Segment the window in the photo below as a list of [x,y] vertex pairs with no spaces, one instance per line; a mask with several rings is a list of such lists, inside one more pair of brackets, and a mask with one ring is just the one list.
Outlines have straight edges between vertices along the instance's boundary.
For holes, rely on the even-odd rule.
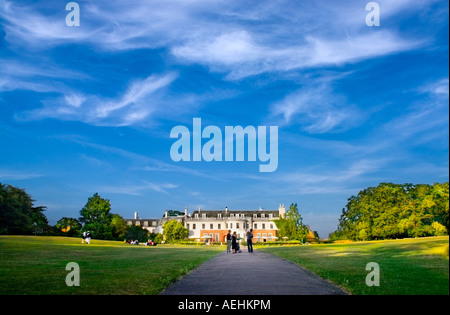
[[195,216],[195,218],[198,218],[198,213],[196,213]]
[[202,215],[202,218],[206,218],[206,214],[204,212]]
[[202,229],[205,229],[205,224],[202,224]]
[[231,222],[230,224],[230,229],[234,228],[233,227],[233,224]]
[[230,214],[230,218],[234,218],[234,214]]
[[270,227],[270,229],[273,229],[273,224],[271,222]]
[[267,234],[269,235],[269,241],[272,241],[273,239],[273,234],[271,233]]
[[210,224],[210,229],[213,229],[213,224]]
[[196,224],[193,224],[193,230],[197,229],[196,228]]
[[144,226],[148,226],[148,221],[144,221]]
[[245,218],[245,215],[243,214],[241,214],[241,218]]
[[255,222],[254,227],[254,229],[257,229],[257,224]]
[[265,224],[263,222],[262,227],[262,229],[265,229]]
[[273,218],[273,214],[271,212],[269,215],[269,219],[272,219]]
[[156,226],[157,224],[157,222],[156,221],[152,221],[152,226]]
[[256,219],[257,218],[257,214],[253,214],[253,218]]
[[236,229],[239,229],[239,223],[236,223]]
[[221,224],[219,222],[218,227],[218,229],[221,229]]
[[187,224],[186,227],[189,231],[189,224]]
[[219,242],[219,234],[217,233],[215,233],[215,242]]
[[220,220],[222,218],[222,214],[219,213],[217,216]]
[[265,218],[265,214],[261,214],[261,218]]

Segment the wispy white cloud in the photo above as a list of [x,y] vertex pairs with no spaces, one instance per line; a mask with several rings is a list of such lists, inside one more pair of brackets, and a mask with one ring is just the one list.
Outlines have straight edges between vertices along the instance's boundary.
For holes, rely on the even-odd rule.
[[48,100],[44,102],[44,106],[41,108],[17,114],[16,118],[20,120],[37,120],[47,118],[54,118],[64,120],[74,120],[96,125],[122,126],[126,126],[141,122],[153,113],[158,111],[160,105],[159,101],[161,96],[156,94],[172,83],[178,77],[174,72],[162,75],[153,75],[141,80],[137,80],[130,85],[126,92],[114,99],[95,95],[85,95],[77,92],[73,93],[69,92],[65,95],[57,99]]
[[173,48],[172,53],[180,59],[209,66],[214,71],[222,71],[229,72],[228,78],[234,80],[267,72],[276,72],[335,65],[341,65],[409,50],[418,47],[422,42],[404,40],[390,32],[382,31],[376,33],[360,34],[354,37],[344,36],[337,40],[313,35],[309,35],[294,46],[281,47],[272,43],[266,45],[258,44],[256,37],[260,34],[251,34],[247,31],[241,30],[214,37],[197,39],[180,46]]
[[420,93],[428,93],[432,96],[439,97],[449,97],[449,78],[445,78],[432,82],[421,87],[419,90]]
[[[314,3],[295,3],[283,1],[258,1],[257,5],[243,9],[241,1],[214,1],[202,0],[180,1],[128,1],[125,6],[122,1],[98,1],[81,5],[82,27],[66,27],[60,11],[53,8],[30,5],[24,8],[10,1],[2,0],[0,4],[0,15],[5,21],[6,37],[8,41],[18,44],[24,43],[31,44],[36,48],[71,43],[82,43],[108,50],[125,50],[143,48],[167,48],[173,55],[186,62],[205,65],[216,71],[227,73],[229,79],[236,79],[267,72],[287,71],[309,67],[343,64],[413,49],[424,43],[419,39],[408,39],[392,30],[368,31],[365,25],[365,6],[358,1],[352,1],[343,8],[341,4],[327,1],[318,1]],[[434,1],[428,0],[418,6],[410,1],[382,1],[383,15],[390,17],[412,7],[416,8]]]
[[363,123],[365,119],[365,113],[356,106],[348,103],[345,97],[334,92],[328,83],[321,83],[314,81],[318,84],[312,84],[304,87],[288,95],[282,100],[272,105],[271,116],[279,120],[279,125],[299,124],[304,131],[313,134],[342,131],[351,128]]
[[147,181],[145,181],[141,184],[135,185],[113,186],[104,186],[99,188],[99,191],[107,193],[118,194],[122,194],[134,196],[140,196],[146,192],[150,191],[154,191],[160,193],[169,194],[168,190],[174,189],[179,186],[171,183],[158,184]]
[[15,169],[0,169],[0,179],[3,180],[24,180],[46,176],[47,175],[37,172],[22,171]]

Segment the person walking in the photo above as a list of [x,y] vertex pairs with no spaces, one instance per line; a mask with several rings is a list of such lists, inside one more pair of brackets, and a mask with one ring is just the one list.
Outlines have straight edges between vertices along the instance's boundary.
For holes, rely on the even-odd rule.
[[85,240],[87,244],[90,244],[91,240],[91,234],[88,230],[86,233],[86,237]]
[[253,253],[253,246],[252,242],[253,236],[252,229],[250,229],[247,233],[247,241],[248,251],[249,253]]
[[227,245],[227,254],[231,252],[232,246],[232,239],[231,230],[228,230],[228,234],[226,235]]

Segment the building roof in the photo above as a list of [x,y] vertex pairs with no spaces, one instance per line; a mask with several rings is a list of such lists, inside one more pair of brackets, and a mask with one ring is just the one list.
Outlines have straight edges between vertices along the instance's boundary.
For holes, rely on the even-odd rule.
[[194,217],[196,213],[200,218],[205,213],[207,218],[212,217],[217,218],[219,214],[221,214],[223,218],[228,217],[230,217],[230,215],[239,215],[244,214],[245,216],[249,216],[253,217],[255,213],[260,218],[262,213],[263,214],[267,217],[270,213],[271,214],[275,217],[279,217],[279,210],[204,210],[200,209],[194,211],[190,217]]
[[137,222],[141,222],[143,223],[144,221],[149,223],[150,225],[150,222],[155,222],[159,223],[160,221],[160,219],[150,219],[142,218],[134,219],[126,218],[124,219],[126,222],[130,222],[131,221],[134,225]]

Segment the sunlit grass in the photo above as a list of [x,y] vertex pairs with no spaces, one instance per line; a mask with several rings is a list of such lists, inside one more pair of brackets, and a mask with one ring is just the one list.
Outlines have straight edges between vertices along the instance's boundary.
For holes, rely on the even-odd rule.
[[[259,249],[297,263],[324,278],[334,282],[353,294],[444,294],[449,295],[449,264],[448,251],[449,237],[434,237],[428,238],[366,242],[344,244],[330,244],[289,247],[266,247]],[[380,267],[380,286],[367,287],[365,279],[368,273],[365,268],[368,262],[377,262]]]
[[[217,247],[165,246],[150,247],[131,245],[113,241],[92,240],[91,245],[81,244],[80,238],[18,236],[0,236],[0,294],[158,294],[171,283],[197,266],[217,254],[221,249]],[[80,287],[68,287],[65,282],[66,277],[69,272],[64,269],[68,262],[77,262],[80,267]]]

